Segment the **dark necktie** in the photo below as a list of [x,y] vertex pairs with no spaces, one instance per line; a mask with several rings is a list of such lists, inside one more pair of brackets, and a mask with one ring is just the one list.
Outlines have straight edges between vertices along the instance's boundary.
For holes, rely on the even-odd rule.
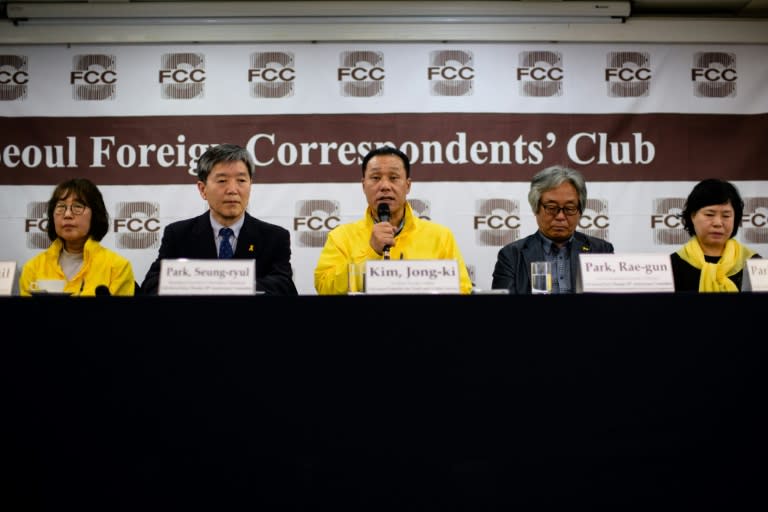
[[560,290],[559,285],[559,278],[562,274],[562,259],[558,258],[560,250],[561,249],[552,243],[551,252],[555,259],[553,263],[553,268],[552,287],[551,294],[558,294]]
[[233,251],[232,247],[230,243],[230,237],[234,234],[232,229],[225,227],[221,228],[219,234],[222,238],[219,249],[219,259],[228,259],[233,257]]

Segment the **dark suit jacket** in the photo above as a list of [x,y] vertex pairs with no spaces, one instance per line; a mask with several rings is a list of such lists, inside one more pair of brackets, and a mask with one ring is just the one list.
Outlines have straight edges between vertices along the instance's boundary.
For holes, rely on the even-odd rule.
[[[245,213],[245,219],[238,238],[234,258],[256,259],[256,289],[272,295],[298,295],[292,276],[290,234],[285,228],[265,222]],[[171,223],[165,227],[158,257],[151,265],[141,286],[141,294],[154,295],[158,294],[160,266],[161,260],[182,258],[199,259],[214,259],[218,257],[213,230],[210,220],[210,215],[208,211],[200,216]]]
[[[508,289],[510,294],[530,294],[530,263],[534,261],[544,261],[545,256],[538,232],[506,245],[499,250],[493,274],[492,289]],[[576,290],[576,280],[579,273],[579,253],[613,253],[614,249],[611,243],[576,231],[570,247],[570,262],[571,290]]]

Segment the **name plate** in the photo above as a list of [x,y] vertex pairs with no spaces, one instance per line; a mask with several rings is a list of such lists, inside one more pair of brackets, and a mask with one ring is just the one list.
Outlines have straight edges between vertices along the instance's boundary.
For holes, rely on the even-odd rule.
[[592,253],[580,255],[580,271],[577,290],[581,292],[633,293],[654,292],[674,292],[674,282],[671,267],[671,262],[668,254],[611,254]]
[[0,261],[0,296],[9,296],[12,294],[12,290],[15,277],[15,273],[16,261]]
[[460,293],[458,262],[454,260],[367,260],[365,268],[365,294],[456,294]]
[[255,259],[176,259],[174,260],[162,260],[158,292],[159,295],[255,295]]
[[768,291],[768,259],[755,258],[746,261],[746,268],[744,274],[742,288],[743,291],[755,291],[764,292]]

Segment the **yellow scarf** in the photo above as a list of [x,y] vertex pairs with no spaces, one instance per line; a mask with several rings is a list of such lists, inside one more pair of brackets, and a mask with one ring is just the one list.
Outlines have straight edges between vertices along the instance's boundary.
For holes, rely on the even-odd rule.
[[732,238],[728,240],[719,261],[715,263],[707,263],[697,237],[692,237],[677,253],[682,259],[701,271],[699,287],[699,292],[739,292],[738,288],[728,277],[737,273],[744,268],[744,262],[756,253]]

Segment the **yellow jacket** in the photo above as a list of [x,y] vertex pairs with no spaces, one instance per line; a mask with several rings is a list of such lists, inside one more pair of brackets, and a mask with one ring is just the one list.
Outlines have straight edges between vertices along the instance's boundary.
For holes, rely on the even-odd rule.
[[[89,238],[84,248],[82,269],[65,285],[65,291],[75,296],[94,296],[96,287],[103,285],[108,287],[111,295],[134,296],[135,280],[131,264],[127,259],[117,253],[102,246],[99,242]],[[56,279],[67,280],[58,260],[63,247],[61,239],[56,239],[49,248],[30,259],[24,264],[19,280],[19,293],[23,296],[30,296],[30,286],[32,282],[41,279]]]
[[[369,260],[381,260],[382,256],[376,253],[369,244],[374,222],[369,206],[363,218],[353,222],[340,225],[329,232],[314,272],[314,286],[319,295],[343,294],[347,293],[348,271],[348,263],[357,263]],[[453,234],[449,228],[431,221],[421,219],[414,215],[412,208],[406,202],[405,222],[402,230],[395,238],[395,242],[390,251],[391,259],[451,259],[457,261],[460,273],[460,293],[465,294],[471,293],[472,285],[466,266]]]

